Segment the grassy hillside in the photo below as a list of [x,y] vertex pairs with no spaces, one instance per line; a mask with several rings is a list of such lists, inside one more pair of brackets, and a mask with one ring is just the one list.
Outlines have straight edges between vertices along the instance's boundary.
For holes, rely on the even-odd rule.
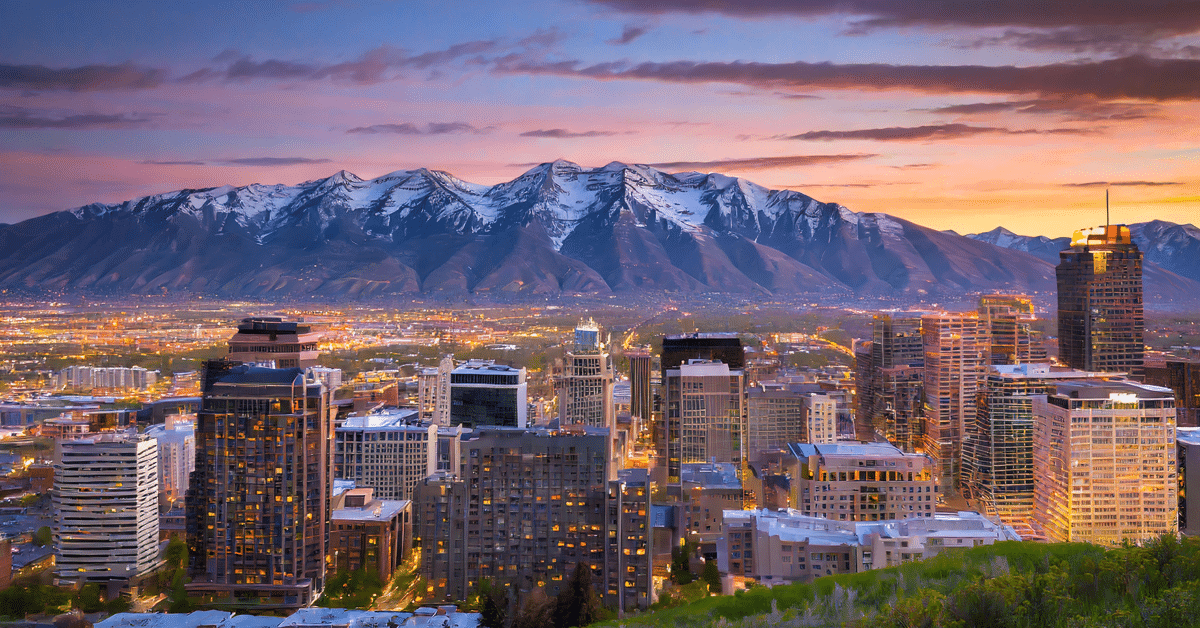
[[1142,547],[1130,546],[1109,550],[1086,544],[1040,544],[1018,541],[947,553],[931,560],[857,574],[823,577],[810,584],[755,588],[730,596],[710,597],[682,606],[606,622],[606,627],[769,628],[894,626],[898,628],[949,626],[969,628],[1082,627],[1158,628],[1200,626],[1200,539],[1166,537]]

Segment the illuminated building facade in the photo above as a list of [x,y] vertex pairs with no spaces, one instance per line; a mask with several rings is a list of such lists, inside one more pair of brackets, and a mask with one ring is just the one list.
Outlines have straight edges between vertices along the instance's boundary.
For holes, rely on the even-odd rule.
[[693,359],[677,368],[667,370],[664,385],[666,392],[666,406],[664,412],[664,422],[666,426],[667,480],[670,484],[680,484],[681,464],[707,462],[729,462],[741,464],[746,453],[746,416],[744,404],[743,373],[722,362]]
[[978,311],[981,319],[988,328],[990,340],[990,363],[998,365],[1048,361],[1041,333],[1033,328],[1036,318],[1032,301],[1026,295],[1005,295],[996,294],[981,296]]
[[614,373],[610,352],[599,327],[592,319],[581,323],[576,329],[572,350],[566,353],[563,360],[563,369],[556,382],[558,390],[558,413],[560,425],[583,425],[609,427],[615,434],[616,423],[613,397]]
[[320,334],[312,331],[310,326],[276,317],[253,317],[242,320],[235,335],[229,341],[228,360],[250,363],[274,362],[275,368],[305,368],[317,366]]
[[[903,441],[909,441],[910,424],[920,414],[908,412],[895,404],[911,396],[911,391],[907,390],[910,379],[896,369],[923,369],[925,357],[921,321],[919,317],[880,314],[875,316],[872,325],[872,338],[856,355],[856,435],[861,440],[873,440],[876,432],[891,436],[899,433]],[[899,420],[903,425],[896,425]]]
[[1178,532],[1175,401],[1169,389],[1123,381],[1085,380],[1058,384],[1053,394],[1036,397],[1033,402],[1034,434],[1035,519],[1051,542],[1087,542],[1115,547],[1126,541],[1138,543]]
[[360,416],[349,416],[335,430],[333,469],[335,478],[353,480],[357,488],[371,488],[380,500],[410,500],[417,485],[436,470],[438,451],[438,426],[431,423],[415,421],[417,413],[410,410],[392,410]]
[[330,394],[321,383],[306,378],[301,368],[271,369],[222,360],[205,361],[202,383],[203,396],[196,426],[196,467],[186,501],[191,582],[187,586],[189,596],[198,598],[202,604],[265,609],[297,608],[311,604],[324,585],[328,527],[331,506],[333,418],[330,406]]
[[489,361],[472,360],[450,371],[450,424],[471,427],[489,425],[525,428],[528,422],[528,398],[525,368],[519,369]]
[[450,395],[449,390],[451,373],[454,368],[454,359],[447,354],[440,359],[438,367],[421,369],[418,374],[418,405],[421,420],[431,422],[437,425],[445,426],[450,424]]
[[617,595],[618,588],[608,589],[615,580],[610,574],[628,546],[636,556],[637,545],[626,545],[624,535],[618,528],[620,503],[610,498],[611,485],[617,478],[611,463],[611,439],[605,428],[587,428],[575,433],[541,430],[483,427],[462,443],[461,463],[456,474],[437,473],[416,488],[415,536],[421,548],[421,573],[430,586],[423,596],[427,600],[452,601],[466,599],[475,585],[485,579],[526,592],[542,586],[548,595],[558,595],[578,562],[593,568],[597,592],[603,596]]
[[1143,254],[1132,241],[1129,228],[1120,224],[1075,232],[1070,248],[1060,253],[1060,263],[1057,267],[1059,357],[1065,364],[1079,370],[1128,373],[1137,378],[1141,378],[1144,358],[1144,324],[1142,270]]
[[936,481],[933,474],[933,461],[924,454],[905,453],[889,443],[865,443],[831,444],[794,443],[789,445],[788,469],[792,478],[792,502],[800,513],[843,521],[880,521],[933,516],[936,509]]
[[966,481],[969,494],[983,504],[989,513],[993,512],[1006,522],[1027,522],[1033,517],[1034,497],[1034,429],[1033,400],[1037,395],[1053,394],[1058,383],[1103,376],[1098,373],[1089,373],[1068,368],[1052,367],[1048,364],[1023,364],[1019,365],[993,365],[988,368],[981,391],[974,429],[970,430],[964,454],[968,457],[963,466],[971,472]]
[[964,435],[975,423],[976,397],[987,361],[988,336],[986,327],[975,313],[944,313],[922,316],[923,342],[925,355],[924,378],[925,407],[923,421],[922,448],[937,464],[936,474],[942,490],[948,493],[955,493],[961,485]]
[[156,440],[158,452],[159,491],[171,502],[184,499],[189,485],[191,475],[195,467],[195,429],[194,416],[168,415],[164,424],[151,425],[144,431],[147,436]]

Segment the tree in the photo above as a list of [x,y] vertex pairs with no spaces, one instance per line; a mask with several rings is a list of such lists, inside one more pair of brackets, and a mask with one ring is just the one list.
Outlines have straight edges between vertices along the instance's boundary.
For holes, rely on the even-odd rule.
[[538,588],[526,595],[522,601],[519,611],[514,618],[511,628],[546,628],[553,625],[555,604],[546,595],[542,589]]
[[701,576],[701,579],[708,584],[709,592],[719,594],[722,592],[722,587],[721,576],[717,564],[715,560],[706,560]]
[[496,584],[493,580],[483,579],[477,583],[472,596],[475,602],[475,606],[481,614],[480,625],[484,628],[505,628],[508,621],[509,602],[507,589]]
[[554,615],[554,625],[558,628],[573,628],[586,626],[598,620],[600,615],[600,601],[593,587],[593,575],[590,566],[580,560],[576,565],[567,586],[561,591],[556,600]]
[[50,544],[52,540],[52,533],[51,528],[44,526],[34,532],[32,539],[33,544],[40,547],[45,546]]
[[685,585],[690,583],[694,580],[694,576],[690,570],[690,558],[693,548],[691,542],[685,539],[682,545],[672,550],[671,578],[674,583],[680,585]]

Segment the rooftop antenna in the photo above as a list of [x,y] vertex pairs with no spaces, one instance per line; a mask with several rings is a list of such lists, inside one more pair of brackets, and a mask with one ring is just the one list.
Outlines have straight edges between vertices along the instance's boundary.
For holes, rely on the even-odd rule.
[[1111,225],[1110,215],[1109,196],[1109,190],[1110,189],[1106,188],[1106,228]]

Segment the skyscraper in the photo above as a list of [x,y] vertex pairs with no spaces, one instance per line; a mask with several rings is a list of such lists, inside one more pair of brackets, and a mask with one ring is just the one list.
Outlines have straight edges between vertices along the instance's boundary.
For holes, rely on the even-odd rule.
[[976,396],[987,360],[988,340],[986,328],[975,313],[943,313],[922,316],[924,354],[924,387],[926,402],[923,423],[923,451],[936,460],[936,476],[944,493],[954,493],[961,485],[964,438],[966,431],[975,425]]
[[657,370],[655,366],[656,358],[645,352],[626,353],[630,366],[631,415],[640,418],[644,425],[649,425],[653,419],[653,410],[654,392],[652,380]]
[[1034,398],[1035,433],[1034,438],[1035,518],[1048,539],[1055,542],[1087,542],[1112,546],[1128,541],[1138,543],[1178,532],[1178,518],[1175,417],[1174,397],[1169,389],[1130,382],[1088,380],[1058,384],[1054,393]]
[[354,480],[356,488],[372,488],[376,497],[387,500],[411,500],[415,486],[435,472],[438,452],[438,426],[431,423],[415,421],[417,414],[409,410],[398,410],[347,417],[335,430],[334,457],[334,476],[339,479]]
[[228,360],[253,363],[274,362],[276,368],[305,368],[317,365],[320,334],[312,331],[310,326],[276,317],[252,317],[243,319],[238,326],[238,331],[229,341]]
[[1125,372],[1136,378],[1141,378],[1144,355],[1144,325],[1142,271],[1142,253],[1132,241],[1129,228],[1121,225],[1110,225],[1075,232],[1069,249],[1062,251],[1057,269],[1059,354],[1062,361],[1073,368],[1086,371]]
[[599,327],[593,319],[576,326],[573,347],[564,355],[562,372],[557,381],[560,425],[574,424],[607,427],[615,433],[615,413],[613,401],[614,372],[610,354]]
[[159,489],[170,502],[184,499],[195,464],[195,428],[194,417],[189,416],[185,418],[179,415],[168,415],[164,424],[150,425],[144,433],[157,441],[158,459]]
[[196,426],[196,467],[187,497],[188,539],[192,582],[187,585],[189,593],[207,604],[275,609],[306,606],[323,587],[332,489],[331,446],[334,425],[329,393],[321,383],[306,379],[301,368],[270,369],[215,359],[204,364],[201,407]]
[[855,354],[856,366],[856,435],[861,440],[873,440],[875,432],[890,435],[906,431],[907,427],[897,428],[896,419],[909,422],[914,418],[894,411],[895,397],[906,394],[894,387],[904,379],[884,376],[893,369],[905,367],[921,369],[925,361],[921,322],[920,317],[879,314],[873,318],[871,342],[865,342]]
[[1040,332],[1034,329],[1035,315],[1032,300],[1024,295],[1013,295],[993,294],[981,296],[978,310],[981,319],[987,327],[990,339],[990,363],[998,365],[1046,361],[1046,353]]
[[418,405],[421,420],[428,421],[441,426],[449,425],[450,417],[450,397],[449,390],[451,373],[454,368],[454,361],[452,356],[446,355],[441,358],[437,367],[421,369],[418,374]]
[[666,407],[664,413],[665,433],[665,455],[659,458],[667,460],[667,479],[669,484],[679,484],[681,480],[681,464],[711,462],[742,463],[746,454],[746,438],[743,373],[722,362],[697,359],[692,359],[687,363],[666,371],[664,386],[666,390]]
[[55,452],[53,501],[54,522],[55,574],[59,580],[73,582],[123,581],[150,571],[159,565],[158,469],[156,440],[142,436],[119,434],[98,434],[80,438],[55,442]]

